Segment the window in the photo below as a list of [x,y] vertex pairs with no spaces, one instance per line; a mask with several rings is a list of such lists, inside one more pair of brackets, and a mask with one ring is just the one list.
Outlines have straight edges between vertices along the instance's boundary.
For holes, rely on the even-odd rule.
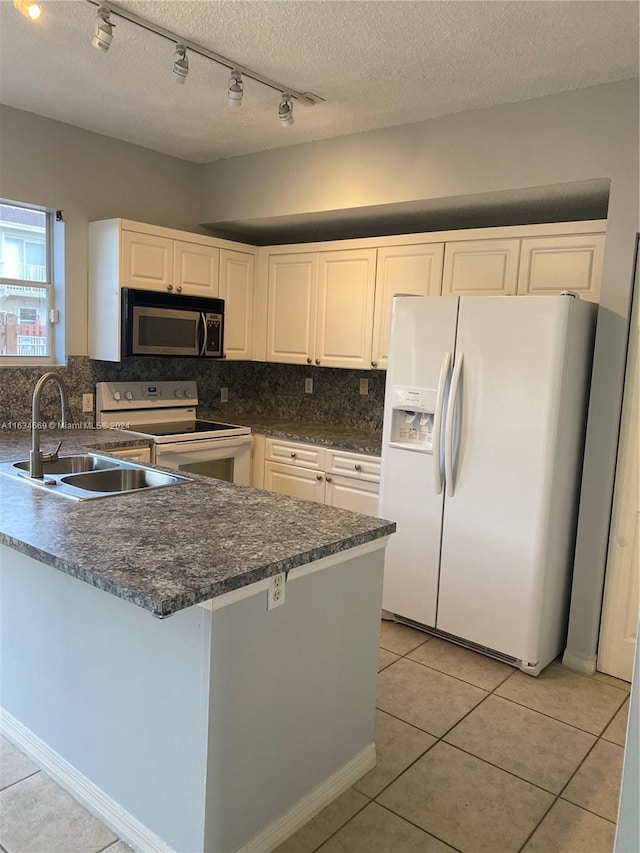
[[54,295],[52,272],[53,212],[15,203],[0,202],[0,363],[21,363],[53,361],[53,339],[50,322]]

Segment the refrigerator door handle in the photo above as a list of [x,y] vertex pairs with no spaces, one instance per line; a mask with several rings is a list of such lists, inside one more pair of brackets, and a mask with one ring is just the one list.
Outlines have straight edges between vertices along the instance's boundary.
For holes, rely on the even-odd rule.
[[445,459],[446,495],[453,496],[455,489],[454,478],[453,441],[456,404],[459,384],[462,372],[463,362],[463,354],[459,353],[456,359],[452,377],[446,416]]
[[436,494],[441,494],[443,489],[443,482],[441,468],[441,435],[446,386],[450,368],[451,360],[451,352],[445,352],[442,363],[439,378],[437,393],[433,427],[433,455],[434,489]]

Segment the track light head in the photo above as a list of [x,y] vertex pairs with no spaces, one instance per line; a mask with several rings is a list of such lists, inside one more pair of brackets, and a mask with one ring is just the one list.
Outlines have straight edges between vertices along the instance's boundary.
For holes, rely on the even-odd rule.
[[34,2],[31,0],[14,0],[14,5],[23,15],[31,20],[35,20],[39,18],[41,14],[42,8],[40,3]]
[[189,60],[186,51],[186,47],[181,44],[177,44],[174,54],[173,72],[175,81],[180,84],[184,84],[186,78],[189,72]]
[[293,106],[291,96],[283,92],[278,111],[278,116],[283,126],[290,126],[294,124],[293,113]]
[[228,105],[235,107],[241,107],[243,96],[244,85],[241,73],[235,70],[233,70],[228,85]]
[[107,52],[113,39],[113,29],[115,25],[110,21],[110,10],[102,6],[98,8],[94,35],[92,41],[93,46]]

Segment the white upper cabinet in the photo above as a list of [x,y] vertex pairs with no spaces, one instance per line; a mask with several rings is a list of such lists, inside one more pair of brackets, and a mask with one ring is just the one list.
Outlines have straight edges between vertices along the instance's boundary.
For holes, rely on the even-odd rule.
[[371,338],[373,319],[376,249],[272,255],[269,259],[268,284],[267,361],[339,367],[368,368],[371,360]]
[[251,359],[255,260],[258,250],[241,243],[120,219],[93,221],[89,226],[88,330],[89,336],[89,357],[118,362],[121,358],[121,289],[125,287],[206,298],[223,298],[225,302],[225,356],[232,359]]
[[317,313],[317,330],[314,364],[323,366],[365,369],[370,368],[375,285],[376,249],[344,250],[320,253]]
[[255,258],[252,254],[221,249],[220,254],[220,266],[219,295],[225,302],[224,357],[234,360],[250,360],[252,355],[252,332]]
[[372,367],[386,368],[387,362],[393,296],[404,295],[431,296],[440,295],[443,267],[444,243],[384,247],[377,250],[377,261],[373,334]]
[[218,248],[202,244],[182,241],[174,241],[174,261],[173,290],[184,295],[200,295],[207,298],[218,297],[219,293],[219,260],[220,252]]
[[533,294],[542,295],[567,290],[575,292],[583,299],[594,302],[599,301],[603,262],[605,234],[580,235],[547,237],[526,237],[522,239],[518,280],[518,294]]
[[173,288],[174,276],[174,240],[164,237],[122,230],[121,235],[121,284],[125,287],[163,291]]
[[517,291],[518,268],[520,239],[479,239],[477,240],[459,241],[448,243],[445,247],[442,295],[514,295]]
[[315,351],[316,310],[318,282],[318,253],[298,253],[285,255],[277,255],[269,257],[268,284],[267,361],[300,364],[313,363]]

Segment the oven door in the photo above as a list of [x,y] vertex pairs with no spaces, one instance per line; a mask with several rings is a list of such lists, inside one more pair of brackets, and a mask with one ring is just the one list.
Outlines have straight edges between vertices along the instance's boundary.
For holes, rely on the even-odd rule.
[[155,445],[155,465],[177,470],[187,473],[194,473],[248,486],[251,479],[251,449],[252,439],[251,434],[232,438],[193,440]]

